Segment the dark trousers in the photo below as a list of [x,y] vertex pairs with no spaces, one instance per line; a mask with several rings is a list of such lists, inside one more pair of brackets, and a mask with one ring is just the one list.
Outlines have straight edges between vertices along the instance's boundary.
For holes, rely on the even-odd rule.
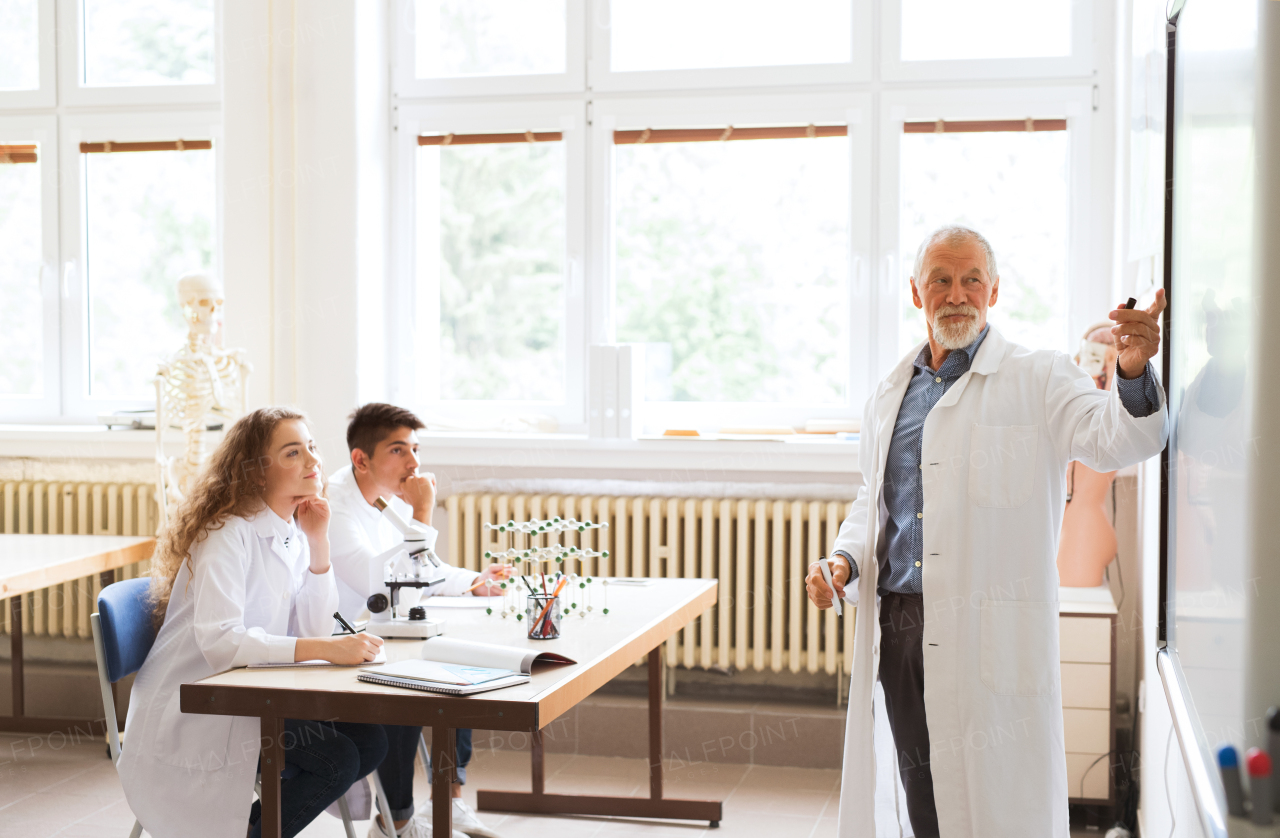
[[924,670],[922,645],[924,618],[922,594],[883,593],[881,597],[879,620],[882,634],[879,673],[885,696],[887,715],[895,742],[901,779],[905,791],[908,813],[916,838],[936,838],[939,834],[929,756],[930,751],[924,699]]
[[[415,759],[422,728],[414,726],[382,725],[387,741],[386,757],[378,767],[378,773],[392,811],[391,816],[394,821],[407,820],[414,815],[413,782]],[[455,750],[457,762],[456,776],[459,783],[465,783],[466,767],[472,756],[472,731],[468,729],[456,729]],[[431,776],[430,766],[427,766],[429,780]]]
[[[282,835],[287,838],[297,835],[321,812],[346,792],[351,785],[371,772],[383,761],[387,751],[387,739],[380,725],[289,720],[285,719],[282,737],[286,766],[298,769],[296,775],[281,781],[281,811]],[[259,838],[261,831],[260,817],[261,803],[255,800],[251,812],[249,838]]]

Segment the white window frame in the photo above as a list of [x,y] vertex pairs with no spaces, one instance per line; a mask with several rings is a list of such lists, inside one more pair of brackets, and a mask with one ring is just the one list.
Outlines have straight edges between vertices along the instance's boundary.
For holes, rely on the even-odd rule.
[[57,101],[55,46],[57,34],[56,21],[55,0],[38,0],[38,88],[29,90],[14,90],[0,91],[0,109],[24,109],[53,107]]
[[877,304],[877,377],[885,375],[902,356],[898,348],[901,296],[913,269],[915,242],[899,242],[901,179],[900,145],[904,121],[1024,119],[1028,118],[1066,118],[1069,142],[1068,181],[1068,255],[1066,299],[1068,304],[1068,340],[1076,323],[1083,323],[1092,315],[1096,319],[1095,285],[1087,280],[1090,261],[1089,210],[1092,85],[1052,87],[917,90],[886,93],[881,96],[879,168],[880,218],[880,292]]
[[881,78],[888,81],[929,80],[982,80],[1087,77],[1093,73],[1093,0],[1073,0],[1071,13],[1072,27],[1071,53],[1067,56],[923,61],[919,60],[904,61],[901,57],[902,0],[880,0],[881,44]]
[[417,78],[416,73],[416,12],[414,0],[394,0],[395,18],[391,21],[393,36],[393,68],[396,92],[401,97],[465,97],[501,94],[514,95],[530,95],[584,91],[585,87],[585,62],[586,0],[566,0],[566,36],[565,73],[500,76]]
[[607,341],[616,339],[614,252],[612,234],[613,130],[771,125],[848,124],[850,160],[850,216],[847,341],[848,360],[845,402],[834,404],[645,401],[641,418],[646,428],[660,432],[662,428],[713,427],[723,424],[801,424],[811,418],[839,418],[859,414],[872,382],[869,355],[871,316],[869,272],[871,236],[871,145],[872,97],[866,93],[796,95],[754,95],[736,100],[725,96],[686,98],[595,98],[593,114],[592,171],[600,175],[592,178],[592,218],[608,220],[592,230],[593,257],[591,274],[603,287],[597,297],[602,308],[592,312],[593,320],[608,324]]
[[221,232],[223,228],[223,196],[220,186],[223,158],[220,110],[171,110],[137,113],[101,113],[62,116],[62,173],[60,195],[62,242],[62,414],[68,418],[92,421],[100,414],[121,410],[136,410],[154,406],[154,399],[126,399],[94,397],[89,394],[91,372],[89,363],[87,286],[85,281],[84,258],[86,243],[84,162],[78,146],[83,142],[130,142],[187,139],[209,139],[213,141],[215,172],[214,275],[221,276]]
[[[394,141],[395,224],[393,231],[397,267],[389,319],[393,336],[392,357],[396,359],[391,374],[393,400],[414,405],[429,416],[479,424],[491,423],[497,418],[537,414],[554,415],[562,429],[585,427],[585,389],[587,344],[586,234],[586,114],[583,102],[576,100],[544,100],[486,104],[400,104]],[[564,294],[564,399],[560,402],[512,400],[441,400],[415,391],[415,363],[439,363],[439,317],[431,323],[414,323],[417,306],[416,200],[418,135],[523,131],[562,131],[566,166],[566,226]]]
[[612,71],[611,66],[611,28],[608,18],[611,12],[609,0],[597,0],[592,9],[593,18],[590,26],[591,58],[589,64],[589,82],[591,89],[602,92],[641,91],[822,84],[844,84],[870,81],[872,68],[872,0],[851,0],[851,60],[845,63],[664,70],[656,71]]
[[39,143],[38,162],[41,175],[41,217],[42,265],[40,276],[31,280],[40,282],[42,302],[42,392],[42,396],[0,395],[0,414],[7,419],[39,419],[58,414],[60,395],[59,264],[58,185],[60,167],[56,116],[0,116],[0,142],[19,141],[33,141]]
[[129,106],[170,104],[195,106],[216,103],[221,100],[222,61],[221,56],[223,9],[223,0],[214,0],[214,82],[210,84],[183,84],[140,86],[87,86],[82,83],[84,47],[83,0],[58,0],[58,19],[65,22],[58,29],[68,33],[62,48],[58,50],[59,104],[66,106],[105,105],[124,105]]

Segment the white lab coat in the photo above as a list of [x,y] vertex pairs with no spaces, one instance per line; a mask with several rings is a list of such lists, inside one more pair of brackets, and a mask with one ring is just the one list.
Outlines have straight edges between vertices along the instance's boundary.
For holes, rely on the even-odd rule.
[[[350,620],[356,618],[366,606],[367,598],[375,593],[389,594],[382,564],[372,561],[377,555],[401,542],[403,536],[383,515],[380,511],[365,500],[357,485],[352,466],[348,465],[333,474],[327,488],[332,513],[329,533],[332,560],[337,579],[341,613]],[[477,572],[455,567],[446,567],[441,571],[445,581],[423,590],[423,597],[434,595],[455,596],[464,594],[479,576]],[[395,496],[388,499],[390,507],[406,520],[412,519],[412,507]],[[427,546],[434,547],[438,534],[436,528],[424,525]]]
[[330,636],[338,598],[332,569],[321,575],[310,572],[307,539],[295,525],[266,508],[250,518],[231,517],[192,548],[193,575],[185,564],[176,576],[164,623],[134,683],[126,724],[126,736],[118,767],[128,804],[149,835],[159,838],[242,838],[247,827],[260,748],[260,724],[257,718],[181,713],[179,685],[251,663],[282,663],[294,661],[296,637]]
[[[1162,390],[1160,410],[1147,418],[1132,418],[1113,391],[1103,391],[1063,353],[1031,350],[1009,343],[992,327],[968,370],[928,414],[923,431],[923,573],[925,698],[936,806],[942,838],[1068,837],[1067,785],[1059,670],[1057,545],[1065,502],[1065,468],[1075,459],[1098,471],[1112,471],[1154,456],[1163,448],[1169,429]],[[882,381],[865,408],[859,457],[865,482],[834,544],[858,563],[856,620],[838,831],[841,838],[898,835],[897,815],[884,802],[905,800],[887,789],[876,790],[877,756],[895,753],[873,740],[889,728],[873,717],[873,696],[879,666],[878,557],[886,547],[878,538],[888,517],[882,494],[888,450],[900,405],[911,377],[919,345]]]

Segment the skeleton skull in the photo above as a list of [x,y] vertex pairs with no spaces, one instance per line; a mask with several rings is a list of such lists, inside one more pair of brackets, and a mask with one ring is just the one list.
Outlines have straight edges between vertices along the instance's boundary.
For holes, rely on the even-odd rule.
[[211,277],[203,273],[191,273],[179,278],[177,293],[182,312],[192,334],[212,335],[217,332],[221,325],[224,300],[223,291]]

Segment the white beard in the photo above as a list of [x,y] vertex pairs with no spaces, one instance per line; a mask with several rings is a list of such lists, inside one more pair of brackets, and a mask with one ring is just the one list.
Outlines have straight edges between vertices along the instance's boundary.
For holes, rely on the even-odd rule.
[[943,309],[936,315],[932,330],[934,340],[944,348],[948,350],[960,350],[970,345],[978,336],[981,330],[976,310],[972,310],[972,315],[969,319],[956,323],[945,323],[939,322],[943,313],[958,313],[953,309],[949,310]]

